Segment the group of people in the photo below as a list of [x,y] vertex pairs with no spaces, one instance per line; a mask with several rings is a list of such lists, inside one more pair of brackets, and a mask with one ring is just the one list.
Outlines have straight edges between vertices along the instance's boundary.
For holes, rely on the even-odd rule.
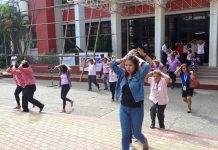
[[[122,150],[129,150],[132,135],[143,144],[143,150],[147,150],[149,149],[147,138],[142,133],[142,126],[144,115],[144,83],[150,84],[150,92],[149,99],[152,103],[150,110],[151,126],[150,126],[153,130],[155,127],[155,119],[157,115],[159,123],[159,127],[164,130],[165,126],[164,121],[165,116],[164,113],[169,100],[167,89],[168,83],[170,82],[170,78],[174,79],[176,75],[180,75],[182,83],[182,95],[183,101],[187,103],[188,107],[188,113],[191,113],[192,98],[193,94],[193,89],[190,85],[191,80],[195,80],[194,72],[190,71],[186,64],[181,64],[173,53],[170,54],[170,62],[168,68],[168,75],[162,71],[164,65],[158,60],[153,60],[140,48],[131,50],[125,57],[115,60],[111,58],[101,58],[102,66],[102,72],[104,75],[104,90],[108,90],[109,86],[112,94],[112,101],[121,99],[120,112],[120,120],[122,135]],[[40,112],[44,109],[44,104],[33,98],[34,92],[36,91],[35,80],[32,70],[27,61],[23,60],[19,67],[15,64],[8,68],[6,72],[11,72],[17,85],[15,92],[15,96],[17,103],[16,110],[21,108],[19,96],[19,93],[23,92],[22,101],[22,107],[24,112],[28,112],[28,102],[29,102],[38,107]],[[54,68],[60,70],[61,99],[63,100],[63,107],[61,112],[66,113],[66,101],[68,101],[72,108],[74,101],[66,97],[70,89],[71,85],[70,74],[71,68],[65,64],[60,64]],[[88,79],[89,91],[92,91],[92,83],[94,83],[99,90],[100,87],[96,80],[96,62],[94,58],[87,61],[88,71]],[[175,80],[173,80],[173,87],[175,83]],[[180,65],[180,68],[175,67]]]

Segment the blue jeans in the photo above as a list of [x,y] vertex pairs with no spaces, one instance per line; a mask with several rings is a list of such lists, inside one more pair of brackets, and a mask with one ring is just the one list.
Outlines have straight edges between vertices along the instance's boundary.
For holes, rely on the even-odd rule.
[[120,119],[122,135],[122,150],[129,150],[130,140],[132,138],[131,136],[131,132],[133,132],[134,137],[138,140],[143,144],[147,144],[147,140],[143,134],[142,135],[141,129],[142,131],[142,126],[144,114],[144,109],[143,105],[140,107],[135,108],[131,108],[121,105],[120,106]]
[[105,89],[108,89],[109,79],[109,73],[104,73],[104,81]]

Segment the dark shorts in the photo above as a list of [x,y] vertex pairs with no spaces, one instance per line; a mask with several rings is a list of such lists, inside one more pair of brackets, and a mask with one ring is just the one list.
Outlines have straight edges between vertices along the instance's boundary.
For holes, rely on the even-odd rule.
[[192,97],[193,95],[194,89],[192,88],[188,88],[186,91],[182,90],[182,97]]

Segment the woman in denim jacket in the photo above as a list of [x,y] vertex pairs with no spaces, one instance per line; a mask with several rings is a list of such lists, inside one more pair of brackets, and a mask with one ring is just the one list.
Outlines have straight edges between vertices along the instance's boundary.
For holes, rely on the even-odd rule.
[[[129,52],[124,58],[113,61],[110,64],[110,66],[114,72],[118,75],[118,80],[116,88],[115,95],[116,99],[118,99],[121,95],[120,117],[121,126],[122,134],[122,149],[125,150],[129,150],[129,146],[130,144],[129,142],[131,138],[131,131],[137,140],[138,139],[143,145],[143,150],[147,150],[148,148],[148,144],[147,140],[141,131],[142,127],[143,120],[144,114],[144,108],[143,104],[144,98],[144,79],[147,74],[149,70],[149,65],[150,64],[152,64],[152,59],[144,53],[142,49],[138,49],[136,50],[134,49]],[[135,57],[136,53],[140,54],[140,56],[146,59],[149,63],[145,62],[144,60],[136,56]],[[120,68],[118,65],[124,62],[125,64],[125,69]]]

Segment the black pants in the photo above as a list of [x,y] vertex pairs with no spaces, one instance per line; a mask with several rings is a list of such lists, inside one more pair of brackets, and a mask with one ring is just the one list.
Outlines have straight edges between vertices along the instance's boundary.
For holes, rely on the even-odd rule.
[[167,54],[164,52],[162,52],[162,57],[161,55],[162,59],[161,57],[163,65],[166,66],[167,60]]
[[71,100],[66,97],[66,96],[70,89],[70,85],[68,84],[64,85],[62,85],[61,88],[61,98],[63,101],[63,109],[65,109],[66,103],[66,101],[71,102]]
[[172,81],[172,86],[175,87],[176,77],[175,73],[173,72],[168,72],[170,77]]
[[29,111],[28,106],[28,102],[29,102],[38,107],[41,108],[44,106],[42,103],[37,100],[33,98],[34,94],[35,90],[36,92],[36,88],[35,84],[33,85],[27,85],[23,90],[22,103],[23,111],[29,112],[27,111]]
[[112,94],[112,98],[114,101],[115,90],[117,82],[110,82],[110,90]]
[[18,105],[20,106],[20,99],[19,94],[23,91],[23,87],[22,87],[18,85],[17,84],[17,88],[16,88],[14,93],[17,104]]
[[92,89],[91,84],[94,83],[99,89],[99,85],[96,80],[96,75],[88,75],[88,79],[89,89],[91,90]]
[[158,105],[158,103],[156,104],[153,103],[152,107],[150,109],[151,123],[151,124],[155,126],[155,121],[156,115],[157,113],[160,128],[165,128],[164,121],[164,113],[166,106],[167,105]]
[[198,54],[199,60],[200,58],[200,63],[198,64],[203,65],[204,61],[204,54]]

